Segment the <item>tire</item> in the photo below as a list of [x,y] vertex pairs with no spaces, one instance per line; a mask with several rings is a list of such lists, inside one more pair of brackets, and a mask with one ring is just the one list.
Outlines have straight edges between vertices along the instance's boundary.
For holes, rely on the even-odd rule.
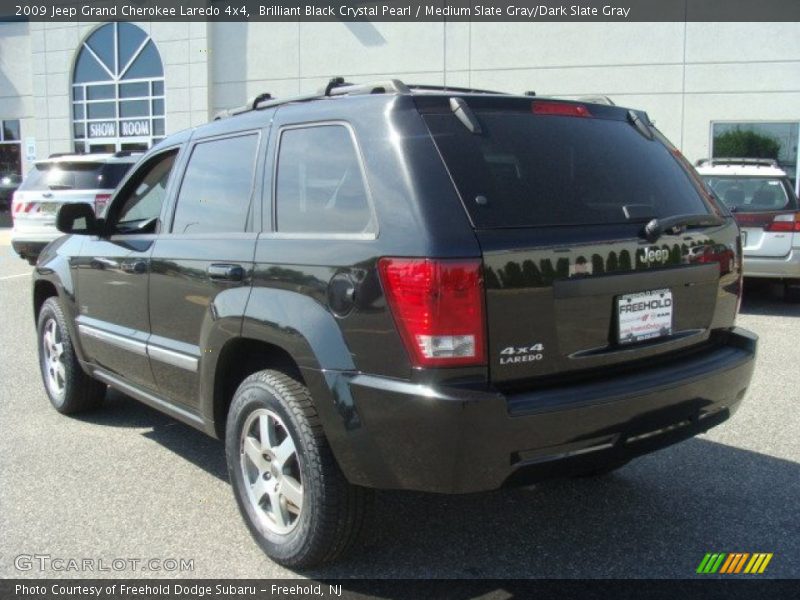
[[[253,537],[271,559],[287,567],[308,568],[331,562],[344,555],[359,538],[372,497],[371,490],[352,485],[345,479],[329,447],[308,389],[292,377],[278,371],[266,370],[250,375],[237,389],[230,407],[226,427],[226,453],[229,475],[239,509]],[[266,436],[267,443],[260,442]]]
[[106,386],[87,375],[78,362],[63,312],[57,297],[51,297],[44,302],[39,313],[37,326],[39,361],[41,374],[44,386],[51,403],[58,412],[64,414],[73,414],[95,408],[101,404],[105,396]]

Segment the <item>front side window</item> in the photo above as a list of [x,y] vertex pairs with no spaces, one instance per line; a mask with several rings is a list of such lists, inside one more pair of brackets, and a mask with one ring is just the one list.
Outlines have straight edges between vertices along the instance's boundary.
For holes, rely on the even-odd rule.
[[179,194],[172,229],[173,233],[184,234],[233,232],[245,232],[253,186],[259,138],[258,134],[249,134],[198,143],[194,148],[188,163]]
[[123,233],[151,231],[160,215],[165,198],[170,175],[177,155],[177,150],[173,150],[152,161],[139,172],[132,183],[134,187],[132,192],[123,200],[116,215],[115,227],[118,232]]
[[326,125],[284,130],[281,136],[278,159],[276,189],[277,231],[291,233],[354,234],[374,233],[374,224],[360,162],[352,137],[348,129],[341,125]]

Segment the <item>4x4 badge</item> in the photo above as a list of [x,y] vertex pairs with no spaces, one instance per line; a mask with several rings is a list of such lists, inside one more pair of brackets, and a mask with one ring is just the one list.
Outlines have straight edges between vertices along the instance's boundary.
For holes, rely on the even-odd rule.
[[500,365],[530,362],[543,360],[544,345],[540,343],[528,346],[512,346],[504,348],[500,353]]

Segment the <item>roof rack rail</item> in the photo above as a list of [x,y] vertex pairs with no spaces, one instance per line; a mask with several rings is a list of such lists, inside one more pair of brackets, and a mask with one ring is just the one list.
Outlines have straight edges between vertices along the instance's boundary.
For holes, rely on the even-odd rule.
[[312,94],[281,98],[274,98],[268,93],[260,94],[241,106],[219,112],[213,119],[216,120],[256,110],[279,106],[284,104],[322,99],[327,97],[392,93],[406,95],[411,94],[415,91],[424,92],[440,91],[445,92],[507,95],[503,92],[474,88],[468,88],[452,86],[443,86],[407,84],[398,79],[391,79],[360,84],[347,82],[343,77],[332,77],[324,87]]
[[294,102],[302,102],[335,96],[390,93],[409,94],[410,90],[402,81],[395,79],[362,84],[347,83],[342,77],[335,77],[330,79],[326,86],[316,93],[282,98],[273,98],[271,94],[265,93],[256,96],[246,104],[235,108],[222,111],[215,116],[214,121],[254,110],[264,109]]
[[68,156],[81,156],[85,155],[85,153],[79,152],[55,152],[57,153],[52,153],[48,156],[49,160],[51,158],[58,158]]
[[496,91],[477,88],[468,88],[455,86],[441,85],[431,85],[407,84],[407,88],[412,92],[415,91],[447,92],[466,93],[485,94],[506,95],[508,93]]
[[777,160],[768,158],[751,158],[743,157],[741,158],[729,157],[723,158],[706,158],[700,159],[696,162],[696,166],[701,166],[706,165],[710,166],[723,165],[747,165],[779,168],[779,164]]

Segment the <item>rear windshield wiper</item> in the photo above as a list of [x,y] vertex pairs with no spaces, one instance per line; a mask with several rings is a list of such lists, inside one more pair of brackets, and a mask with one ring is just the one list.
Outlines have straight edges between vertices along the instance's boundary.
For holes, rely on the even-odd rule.
[[650,242],[654,242],[665,232],[679,233],[683,228],[691,226],[717,226],[723,224],[724,220],[716,215],[708,214],[687,214],[661,218],[654,218],[647,223],[642,232],[644,237]]

